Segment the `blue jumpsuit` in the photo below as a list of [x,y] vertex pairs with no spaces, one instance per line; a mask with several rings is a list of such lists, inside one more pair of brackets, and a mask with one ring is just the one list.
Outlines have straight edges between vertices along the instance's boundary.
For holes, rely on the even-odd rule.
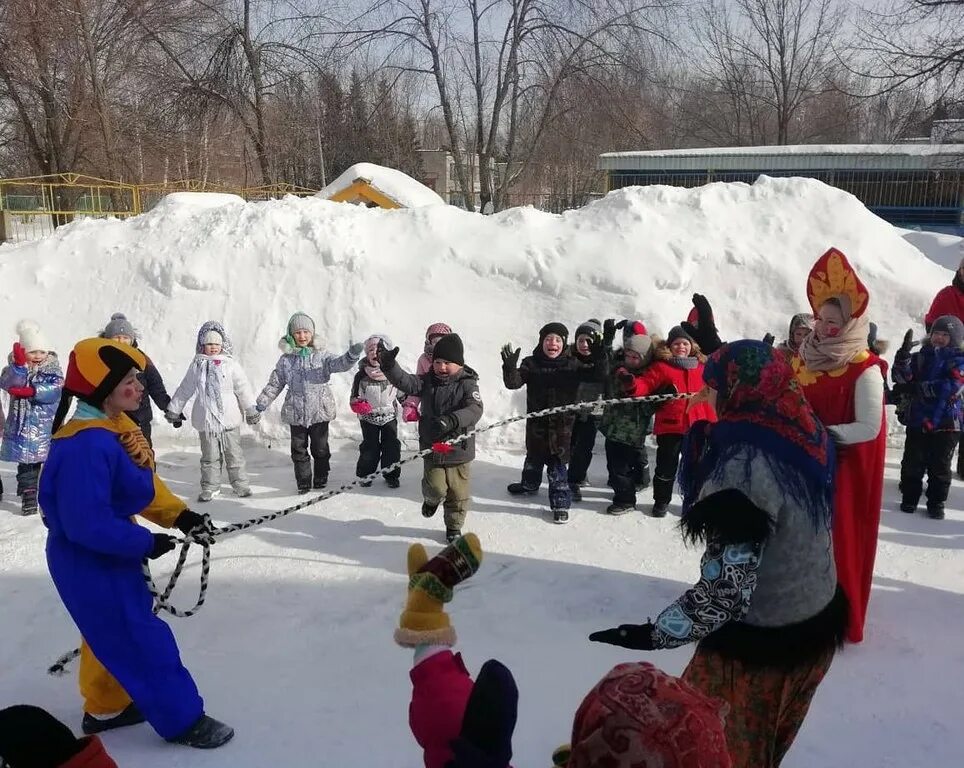
[[122,422],[96,420],[71,431],[74,422],[65,425],[52,442],[49,457],[40,477],[39,500],[48,530],[46,553],[49,570],[63,603],[98,661],[114,676],[159,735],[167,739],[182,735],[203,715],[203,702],[191,676],[181,662],[176,642],[168,625],[152,613],[152,599],[144,580],[141,563],[154,546],[151,533],[131,520],[133,515],[146,512],[160,492],[174,499],[148,466],[138,466],[122,444],[113,426]]

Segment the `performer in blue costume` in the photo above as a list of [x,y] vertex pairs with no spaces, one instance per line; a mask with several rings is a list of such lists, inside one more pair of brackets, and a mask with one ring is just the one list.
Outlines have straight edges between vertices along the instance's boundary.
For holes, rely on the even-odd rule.
[[[234,736],[232,728],[206,715],[197,687],[181,660],[171,629],[152,612],[152,600],[142,573],[142,560],[158,557],[174,548],[175,538],[166,534],[154,534],[132,520],[138,514],[161,526],[179,528],[184,534],[212,528],[210,518],[193,512],[167,489],[155,473],[153,452],[136,424],[124,414],[138,405],[144,389],[135,375],[146,366],[146,358],[136,348],[105,339],[89,339],[79,342],[71,352],[48,460],[40,476],[39,499],[48,533],[46,552],[49,571],[63,602],[83,636],[79,685],[85,701],[84,732],[94,733],[147,720],[165,740],[199,748],[217,748]],[[74,396],[80,401],[71,421],[63,423]]]

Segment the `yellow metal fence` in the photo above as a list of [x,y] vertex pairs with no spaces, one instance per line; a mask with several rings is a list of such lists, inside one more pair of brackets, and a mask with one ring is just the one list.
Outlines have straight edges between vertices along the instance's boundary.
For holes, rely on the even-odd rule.
[[175,192],[212,192],[236,194],[247,200],[257,201],[281,197],[286,195],[307,196],[315,194],[315,190],[288,184],[253,187],[234,187],[195,180],[183,180],[151,184],[134,185],[77,174],[8,179],[0,179],[0,242],[21,242],[38,239],[54,232],[57,227],[83,218],[127,218],[148,211],[165,195]]

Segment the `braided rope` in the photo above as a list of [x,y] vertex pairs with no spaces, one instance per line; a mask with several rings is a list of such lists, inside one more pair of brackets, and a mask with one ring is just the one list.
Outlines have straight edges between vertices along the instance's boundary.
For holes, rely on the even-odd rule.
[[[209,532],[188,535],[180,541],[181,547],[176,564],[164,589],[159,590],[152,576],[147,559],[143,564],[145,581],[154,600],[154,613],[165,612],[175,617],[184,618],[195,615],[204,604],[210,576],[210,547],[218,537],[251,529],[284,517],[352,490],[361,483],[370,482],[407,464],[434,453],[433,447],[424,449],[381,469],[285,509],[214,529]],[[647,403],[656,404],[693,398],[693,393],[671,393],[671,394],[603,399],[559,406],[513,416],[481,427],[477,427],[455,437],[440,442],[445,445],[455,445],[483,433],[525,420],[574,412],[587,411],[614,405]],[[170,598],[182,574],[192,542],[202,546],[201,572],[198,599],[190,610],[181,610],[170,604]],[[62,655],[48,670],[48,675],[64,675],[68,664],[80,655],[79,648]]]

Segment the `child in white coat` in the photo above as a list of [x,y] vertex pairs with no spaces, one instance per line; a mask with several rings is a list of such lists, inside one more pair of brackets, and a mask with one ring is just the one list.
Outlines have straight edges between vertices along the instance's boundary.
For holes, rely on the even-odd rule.
[[237,496],[246,497],[251,495],[240,438],[242,415],[249,424],[255,425],[260,419],[251,385],[237,362],[233,359],[231,342],[220,323],[209,321],[202,325],[198,333],[196,355],[170,402],[165,418],[172,423],[185,419],[182,412],[190,398],[195,398],[190,421],[200,434],[201,454],[201,492],[197,500],[207,502],[220,492],[222,466],[226,467],[230,482]]

